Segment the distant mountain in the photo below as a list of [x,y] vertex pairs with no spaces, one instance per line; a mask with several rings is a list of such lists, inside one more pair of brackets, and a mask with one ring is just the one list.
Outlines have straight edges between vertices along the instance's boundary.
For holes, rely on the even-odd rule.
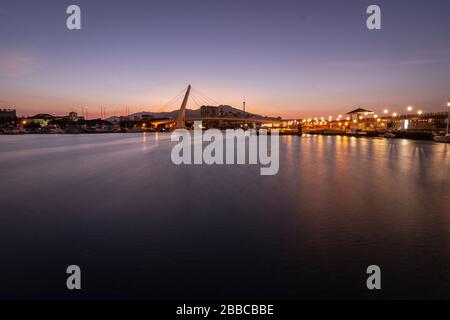
[[274,117],[268,117],[257,114],[250,113],[248,112],[244,112],[243,110],[235,108],[231,106],[227,105],[220,105],[222,106],[218,106],[219,112],[221,116],[228,117],[226,116],[244,118],[265,119],[271,119],[275,120],[278,118]]
[[[147,112],[145,111],[131,114],[129,117],[138,120],[142,119],[143,116],[150,116],[154,118],[168,118],[173,119],[177,118],[178,110],[173,110],[175,111],[165,112]],[[192,110],[194,109],[186,109],[186,117],[195,117],[200,116],[200,109]]]
[[[278,119],[274,117],[266,117],[256,114],[249,113],[233,107],[228,105],[222,105],[217,107],[220,115],[224,117],[241,117],[259,119]],[[179,110],[174,110],[169,112],[149,112],[145,111],[131,114],[128,117],[135,120],[141,120],[143,116],[150,116],[154,118],[163,118],[176,119]],[[198,109],[186,109],[186,118],[194,117],[198,117],[201,115],[200,108]],[[119,117],[110,117],[105,121],[116,122],[119,120]]]

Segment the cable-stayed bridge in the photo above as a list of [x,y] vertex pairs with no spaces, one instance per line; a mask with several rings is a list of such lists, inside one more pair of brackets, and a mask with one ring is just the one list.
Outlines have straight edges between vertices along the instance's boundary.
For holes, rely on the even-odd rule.
[[150,121],[153,125],[173,124],[176,129],[186,128],[186,121],[216,121],[237,122],[261,124],[281,124],[281,120],[247,117],[214,116],[204,116],[186,117],[186,109],[189,99],[191,99],[199,106],[219,106],[219,103],[196,90],[189,84],[184,90],[164,105],[168,105],[179,99],[183,93],[184,96],[179,110],[176,119],[165,119]]

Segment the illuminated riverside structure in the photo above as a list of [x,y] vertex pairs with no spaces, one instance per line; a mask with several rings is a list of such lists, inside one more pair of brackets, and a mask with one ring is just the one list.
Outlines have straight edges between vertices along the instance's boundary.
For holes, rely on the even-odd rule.
[[[257,115],[225,105],[218,104],[214,100],[203,95],[195,97],[194,92],[200,93],[189,85],[183,92],[184,96],[179,110],[161,114],[147,112],[121,117],[112,117],[108,119],[100,119],[86,120],[82,117],[78,117],[76,113],[72,112],[68,116],[58,117],[42,114],[27,118],[20,119],[18,127],[0,127],[0,133],[99,133],[169,131],[182,128],[192,128],[194,121],[202,121],[202,128],[217,128],[221,129],[236,128],[248,129],[253,128],[279,128],[281,134],[318,134],[339,135],[343,134],[394,137],[426,139],[430,139],[435,135],[445,135],[448,116],[447,112],[425,113],[421,110],[415,110],[414,106],[407,106],[405,115],[385,108],[379,115],[374,111],[359,107],[349,112],[344,115],[340,114],[335,117],[331,115],[311,118],[297,119],[284,119]],[[189,98],[197,103],[201,109],[193,110],[186,109]],[[197,100],[213,103],[200,105]]]
[[[393,130],[391,131],[406,130],[433,131],[439,131],[444,130],[446,124],[447,112],[429,113],[424,113],[421,111],[414,114],[406,114],[400,115],[396,113],[386,116],[385,115],[381,116],[375,114],[365,117],[359,116],[357,119],[349,117],[328,121],[330,120],[312,119],[302,119],[301,121],[303,130],[311,131],[318,130],[330,129],[347,131],[350,130]],[[283,121],[284,125],[289,125],[289,122]]]

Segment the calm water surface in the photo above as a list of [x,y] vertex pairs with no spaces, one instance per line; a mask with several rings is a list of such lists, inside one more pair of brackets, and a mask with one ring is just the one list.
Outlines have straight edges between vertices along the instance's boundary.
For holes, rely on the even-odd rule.
[[[54,135],[0,136],[0,298],[168,298],[173,299],[254,298],[289,299],[312,298],[450,298],[450,146],[433,142],[317,136],[301,137],[280,137],[280,170],[277,176],[259,176],[259,166],[174,166],[170,159],[172,144],[167,134],[118,134],[114,135]],[[82,267],[83,287],[82,292],[67,292],[65,268],[71,263]],[[373,263],[382,268],[382,291],[370,292],[365,288],[365,268]]]

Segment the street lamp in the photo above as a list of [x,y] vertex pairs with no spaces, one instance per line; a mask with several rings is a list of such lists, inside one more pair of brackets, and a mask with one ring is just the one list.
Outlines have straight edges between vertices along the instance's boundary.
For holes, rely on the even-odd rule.
[[398,116],[396,115],[398,114],[394,112],[392,115],[394,117]]
[[408,106],[407,109],[407,111],[410,111],[408,112],[412,111],[413,107],[412,106]]
[[388,109],[384,109],[383,113],[386,114],[388,114],[389,110],[388,112]]
[[422,114],[422,111],[420,110],[418,110],[417,114],[420,115]]

